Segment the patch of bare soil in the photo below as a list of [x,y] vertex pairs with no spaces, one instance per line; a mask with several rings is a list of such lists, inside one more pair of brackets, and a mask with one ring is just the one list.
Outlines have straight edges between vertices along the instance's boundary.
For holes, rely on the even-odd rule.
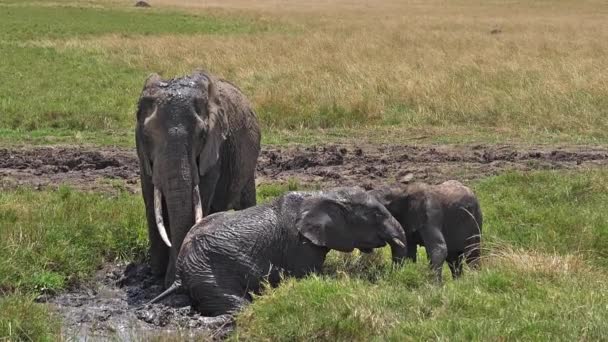
[[115,149],[101,149],[97,150],[69,147],[41,147],[39,148],[13,149],[0,149],[0,188],[9,188],[22,185],[33,186],[37,188],[54,187],[65,184],[83,190],[100,191],[109,191],[119,188],[125,188],[132,192],[139,191],[139,165],[134,151]]
[[[545,169],[580,169],[608,165],[608,148],[576,146],[554,147],[520,147],[508,145],[463,145],[383,146],[328,145],[324,146],[276,148],[264,147],[258,163],[257,174],[258,183],[296,179],[302,184],[314,183],[328,186],[341,185],[361,185],[367,188],[373,188],[387,182],[415,180],[436,183],[449,179],[456,179],[465,182],[511,170],[527,171]],[[133,192],[139,191],[138,180],[139,166],[134,150],[42,147],[25,149],[0,149],[0,188],[28,185],[36,187],[55,187],[61,184],[66,184],[80,189],[98,191],[111,191],[117,188],[125,188]]]
[[146,264],[130,264],[128,265],[108,265],[98,273],[91,283],[54,297],[41,296],[37,300],[51,303],[62,316],[64,325],[63,335],[67,338],[83,341],[100,340],[140,341],[155,338],[162,340],[199,340],[221,339],[231,331],[233,322],[227,315],[215,317],[202,317],[191,308],[187,295],[174,295],[157,304],[146,305],[147,302],[162,292],[162,280],[153,276]]
[[296,179],[303,183],[317,183],[335,185],[360,185],[369,189],[374,188],[386,182],[424,181],[430,183],[439,183],[449,179],[456,179],[464,182],[497,174],[510,170],[577,169],[608,165],[608,149],[591,147],[538,147],[522,148],[506,145],[495,146],[473,145],[458,146],[453,145],[423,146],[329,146],[280,149],[264,149],[258,164],[258,179],[262,181]]

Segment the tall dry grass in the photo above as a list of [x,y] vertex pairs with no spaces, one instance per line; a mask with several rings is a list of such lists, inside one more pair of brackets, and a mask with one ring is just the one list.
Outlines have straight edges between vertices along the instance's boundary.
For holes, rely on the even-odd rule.
[[184,74],[200,65],[235,82],[251,97],[267,127],[289,128],[349,126],[372,123],[396,124],[420,127],[489,128],[497,132],[564,132],[569,134],[605,136],[608,125],[608,4],[604,1],[486,1],[474,0],[440,1],[345,0],[304,2],[292,0],[233,1],[155,0],[154,6],[183,7],[185,11],[230,14],[237,7],[237,13],[280,23],[270,32],[247,35],[144,36],[140,37],[107,36],[53,43],[66,47],[93,49],[118,62],[171,76]]

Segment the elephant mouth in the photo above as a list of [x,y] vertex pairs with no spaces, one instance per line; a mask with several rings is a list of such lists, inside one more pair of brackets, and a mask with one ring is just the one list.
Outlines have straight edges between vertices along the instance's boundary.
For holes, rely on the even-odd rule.
[[[162,193],[159,188],[155,184],[154,189],[154,206],[155,218],[158,231],[160,236],[163,241],[168,247],[173,247],[167,233],[164,223],[163,215],[162,210],[162,203],[163,197]],[[200,194],[199,186],[195,185],[192,191],[193,201],[194,205],[193,206],[195,220],[194,224],[198,223],[202,220],[203,216],[202,205]]]

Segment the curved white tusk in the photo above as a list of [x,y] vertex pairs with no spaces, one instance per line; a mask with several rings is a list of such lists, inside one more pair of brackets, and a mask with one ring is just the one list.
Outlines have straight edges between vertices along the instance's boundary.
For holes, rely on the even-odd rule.
[[162,239],[168,247],[173,247],[167,235],[166,229],[164,225],[162,213],[162,193],[155,185],[154,190],[154,206],[157,229]]
[[405,248],[407,247],[403,244],[402,240],[401,242],[398,238],[393,238],[392,240],[395,244],[399,246],[400,247]]
[[197,184],[193,189],[194,214],[195,218],[195,224],[199,222],[203,219],[203,213],[201,200],[199,187]]

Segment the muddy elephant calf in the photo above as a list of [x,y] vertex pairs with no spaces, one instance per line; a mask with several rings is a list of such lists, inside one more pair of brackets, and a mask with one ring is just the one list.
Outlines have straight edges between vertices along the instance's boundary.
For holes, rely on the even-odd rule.
[[419,183],[414,183],[399,187],[386,187],[370,191],[391,213],[400,223],[405,230],[406,240],[406,248],[392,246],[393,258],[397,262],[405,257],[415,262],[418,245],[425,246],[430,262],[438,281],[441,281],[441,271],[443,262],[447,261],[454,279],[461,275],[463,258],[470,267],[479,267],[480,241],[482,225],[482,215],[479,203],[473,192],[458,181],[450,180],[438,185],[430,185]]
[[185,238],[177,260],[177,280],[169,289],[151,302],[155,302],[181,288],[187,293],[202,315],[211,316],[234,312],[251,300],[250,294],[259,292],[262,281],[267,280],[273,286],[278,284],[282,275],[300,277],[321,269],[327,253],[332,249],[349,252],[356,248],[366,251],[389,244],[393,246],[404,248],[405,235],[400,225],[387,209],[362,188],[336,188],[330,191],[304,192],[290,192],[266,204],[235,212],[223,212],[210,215],[194,226]]

